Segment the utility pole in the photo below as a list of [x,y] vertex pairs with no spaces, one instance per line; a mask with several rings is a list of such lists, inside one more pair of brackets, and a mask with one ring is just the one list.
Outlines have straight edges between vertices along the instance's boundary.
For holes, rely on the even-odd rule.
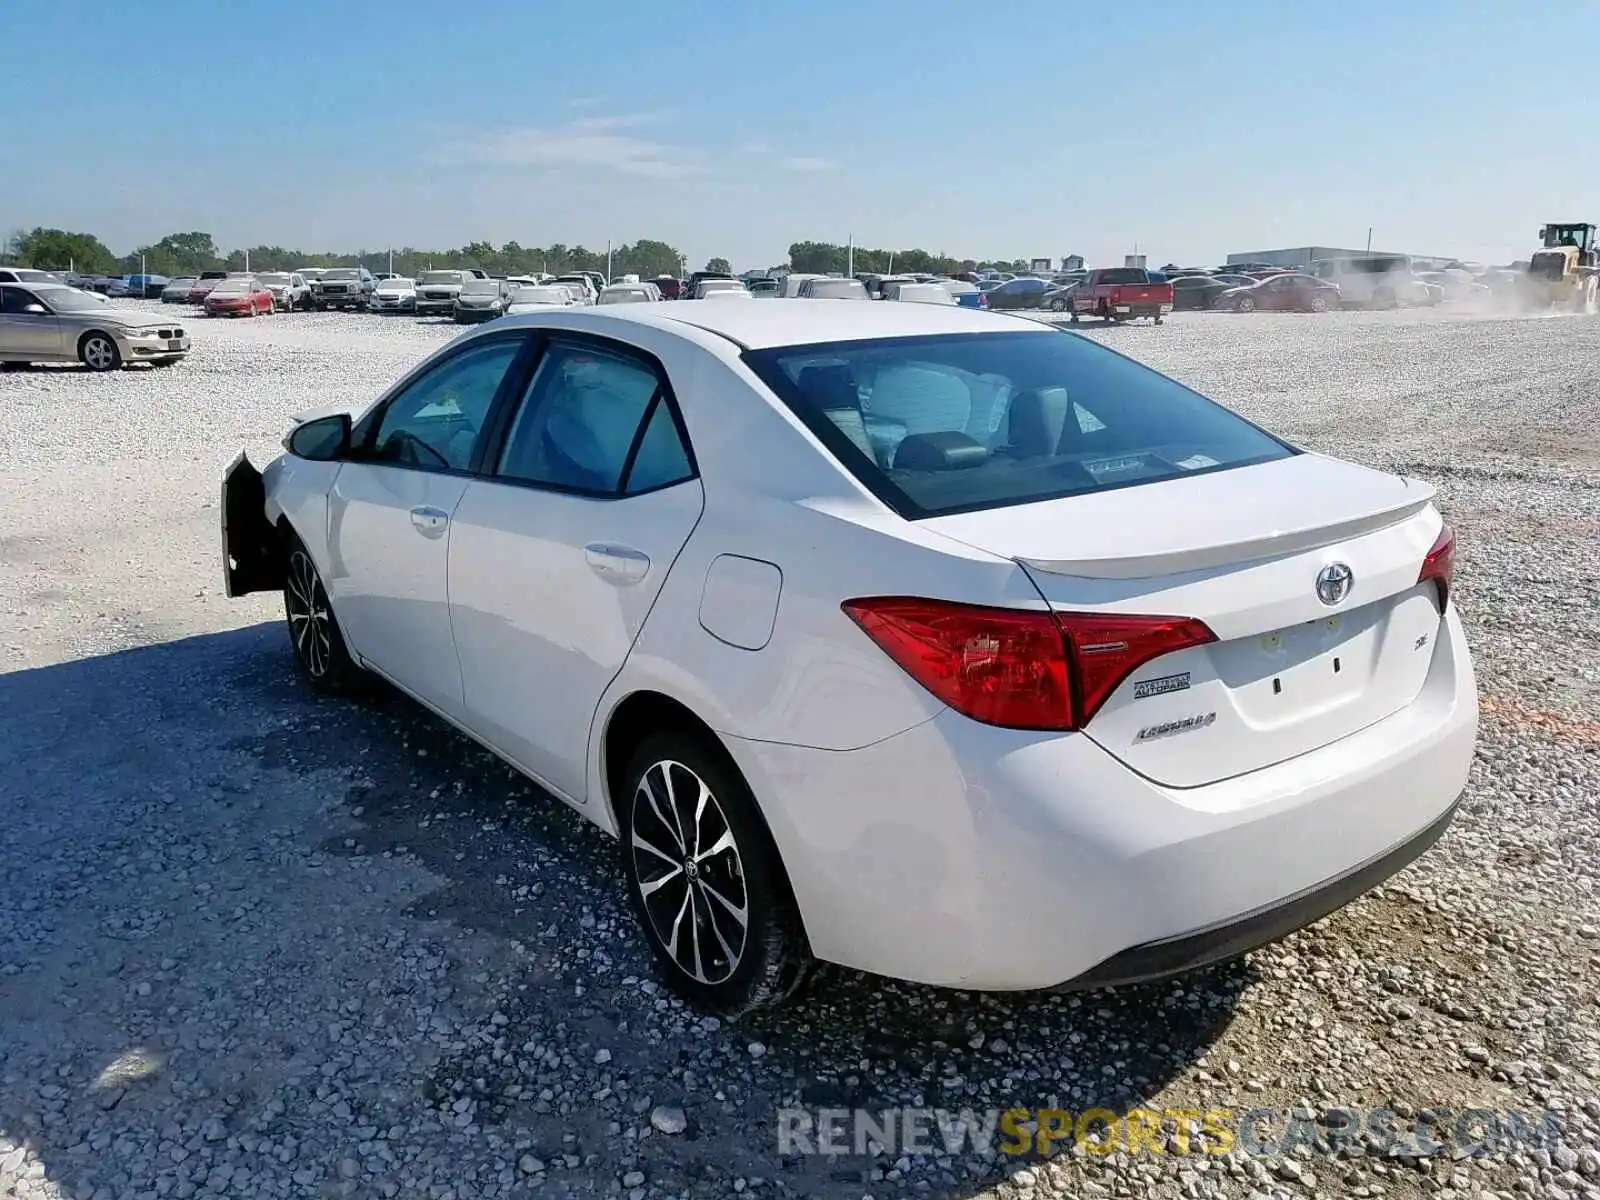
[[1369,227],[1367,232],[1366,251],[1369,255],[1371,253],[1372,235],[1372,227]]
[[244,269],[246,273],[249,273],[250,268],[249,263],[249,252],[248,248],[244,250]]
[[612,243],[608,238],[607,247],[607,268],[606,275],[608,284],[612,278],[613,264]]
[[389,250],[388,259],[388,271],[391,275],[393,274],[394,254],[391,246]]
[[847,234],[847,266],[846,277],[850,278],[854,278],[853,265],[853,234]]

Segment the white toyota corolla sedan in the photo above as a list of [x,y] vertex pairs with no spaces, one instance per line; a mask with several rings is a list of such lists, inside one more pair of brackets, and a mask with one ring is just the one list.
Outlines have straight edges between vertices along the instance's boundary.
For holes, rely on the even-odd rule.
[[783,1000],[819,960],[931,984],[980,989],[1082,988],[1151,979],[1239,955],[1342,906],[1427,850],[1450,822],[1467,777],[1478,722],[1474,675],[1451,595],[1453,539],[1426,485],[1299,450],[1161,374],[1084,338],[1023,319],[946,306],[775,301],[756,305],[692,304],[556,308],[464,333],[357,414],[307,415],[261,474],[240,456],[222,485],[228,594],[282,589],[295,660],[311,686],[340,693],[378,675],[481,742],[620,840],[631,899],[664,972],[693,1001],[731,1015]]

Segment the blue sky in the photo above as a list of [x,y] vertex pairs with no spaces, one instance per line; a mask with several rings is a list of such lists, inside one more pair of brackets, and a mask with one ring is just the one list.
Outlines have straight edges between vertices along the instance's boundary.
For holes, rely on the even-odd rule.
[[1600,220],[1600,89],[1586,63],[1600,50],[1600,6],[1590,2],[1155,0],[1120,6],[974,0],[668,0],[372,0],[165,0],[156,6],[99,0],[38,4],[0,4],[0,229],[54,225],[98,234],[119,254],[174,230],[207,229],[225,246],[265,243],[331,249],[458,245],[472,239],[589,245],[654,236],[678,245],[697,264],[721,254],[742,268],[781,262],[791,241],[811,238],[999,257],[1078,254],[1116,262],[1136,244],[1156,261],[1211,262],[1230,251],[1311,244],[1378,248],[1502,261],[1524,256],[1545,220]]

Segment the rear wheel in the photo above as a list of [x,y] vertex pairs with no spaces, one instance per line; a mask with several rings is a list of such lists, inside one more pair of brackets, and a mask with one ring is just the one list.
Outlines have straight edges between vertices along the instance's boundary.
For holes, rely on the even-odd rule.
[[698,736],[676,728],[648,734],[634,752],[615,799],[630,899],[656,957],[676,990],[694,1003],[730,1018],[782,1004],[807,980],[812,962],[776,848],[746,784],[727,756]]
[[349,653],[315,564],[302,542],[291,534],[284,578],[285,609],[293,653],[299,671],[314,690],[328,694],[343,695],[358,691],[366,681],[366,675]]
[[1052,311],[1059,312],[1064,311],[1067,307],[1066,302],[1063,298],[1058,296],[1051,299],[1049,306]]
[[79,341],[79,359],[90,371],[101,372],[115,370],[121,365],[122,359],[120,352],[114,340],[108,335],[97,331],[88,333]]
[[1309,300],[1309,307],[1311,311],[1319,313],[1328,311],[1329,306],[1328,301],[1324,296],[1316,295]]
[[1246,313],[1255,311],[1257,307],[1257,303],[1252,297],[1246,296],[1241,296],[1234,303],[1233,307],[1236,312]]

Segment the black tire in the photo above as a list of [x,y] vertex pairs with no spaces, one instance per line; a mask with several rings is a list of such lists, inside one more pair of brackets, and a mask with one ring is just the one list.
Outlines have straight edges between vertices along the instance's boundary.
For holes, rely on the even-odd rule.
[[1065,311],[1066,306],[1066,302],[1063,298],[1058,296],[1051,299],[1049,306],[1052,311],[1057,312]]
[[299,673],[315,691],[330,695],[349,695],[358,693],[368,684],[369,677],[350,655],[313,559],[299,538],[290,533],[285,548],[284,601],[292,651]]
[[122,356],[114,338],[107,334],[99,331],[90,331],[80,338],[78,346],[79,360],[90,370],[96,372],[114,371],[122,365]]
[[1240,313],[1248,313],[1256,310],[1257,305],[1253,298],[1248,296],[1241,296],[1234,302],[1233,311]]
[[[672,988],[693,1004],[729,1019],[782,1005],[806,983],[814,964],[776,847],[746,783],[723,751],[698,734],[667,728],[646,736],[632,754],[615,798],[628,896],[655,956]],[[702,783],[710,799],[695,822]],[[741,901],[745,918],[742,931],[735,913]],[[728,844],[713,854],[707,844]]]
[[1309,302],[1310,311],[1320,313],[1328,311],[1329,305],[1327,299],[1321,296],[1312,296]]

